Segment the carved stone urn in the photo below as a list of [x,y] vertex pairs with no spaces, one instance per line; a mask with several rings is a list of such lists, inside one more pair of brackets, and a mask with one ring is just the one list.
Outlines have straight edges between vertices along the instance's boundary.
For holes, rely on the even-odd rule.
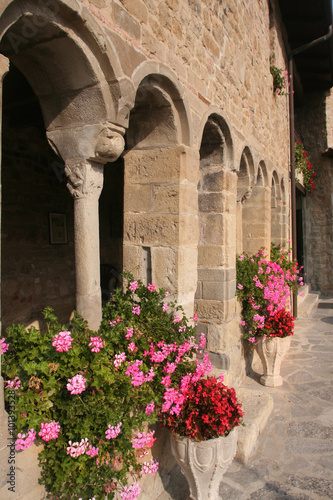
[[259,338],[256,347],[257,352],[262,362],[264,374],[260,377],[260,384],[271,387],[278,387],[283,384],[283,380],[280,374],[281,363],[285,355],[290,348],[291,338],[290,336],[282,338],[276,337],[263,339],[263,337]]
[[219,488],[223,475],[232,461],[236,453],[237,443],[238,429],[234,428],[227,437],[221,436],[217,438],[204,441],[197,442],[193,439],[171,435],[171,448],[174,456],[189,484],[191,500],[219,500]]

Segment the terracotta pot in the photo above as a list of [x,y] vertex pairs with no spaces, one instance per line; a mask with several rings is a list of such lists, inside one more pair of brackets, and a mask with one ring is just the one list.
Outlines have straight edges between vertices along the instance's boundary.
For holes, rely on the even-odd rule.
[[189,484],[191,500],[217,500],[220,498],[218,493],[221,480],[223,475],[232,461],[236,453],[238,429],[235,427],[227,437],[222,436],[217,438],[199,442],[185,437],[171,436],[171,448],[174,456]]
[[263,367],[264,374],[260,379],[260,384],[271,387],[277,387],[283,385],[283,380],[280,374],[281,363],[283,358],[289,349],[291,341],[291,336],[281,338],[277,337],[269,338],[259,338],[256,345],[256,349],[261,360]]

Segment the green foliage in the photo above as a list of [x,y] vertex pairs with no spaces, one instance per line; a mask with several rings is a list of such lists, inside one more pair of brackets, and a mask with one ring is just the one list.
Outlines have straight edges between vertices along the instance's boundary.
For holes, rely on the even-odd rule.
[[[179,362],[171,376],[171,387],[177,387],[182,376],[196,370],[194,341],[195,331],[183,313],[182,307],[170,301],[168,305],[172,313],[166,312],[165,290],[150,290],[138,281],[136,291],[130,291],[130,283],[135,282],[131,274],[125,274],[128,285],[125,291],[115,290],[112,300],[104,307],[101,326],[98,333],[89,330],[86,322],[76,313],[69,328],[72,339],[71,348],[60,353],[52,343],[57,333],[69,331],[66,326],[60,325],[51,308],[46,308],[44,314],[47,324],[46,332],[41,332],[33,327],[28,330],[22,325],[14,325],[7,330],[7,338],[10,348],[3,358],[3,374],[5,381],[19,378],[21,385],[16,392],[16,417],[17,433],[26,433],[32,428],[38,433],[43,422],[57,422],[61,425],[58,438],[43,442],[44,447],[39,457],[42,470],[42,480],[52,500],[90,499],[104,500],[106,494],[112,500],[116,489],[121,490],[130,476],[140,476],[141,467],[137,452],[133,447],[133,437],[158,420],[166,386],[161,383],[166,363],[176,362],[177,350],[170,352],[164,361],[154,362],[148,352],[157,351],[165,344],[173,344],[177,347],[189,341],[193,346]],[[69,441],[78,443],[86,437],[91,446],[98,448],[98,454],[94,458],[84,453],[74,458],[67,453]],[[155,374],[151,381],[133,385],[131,376],[125,373],[127,369],[137,359],[140,363],[140,370],[146,376],[153,370]],[[86,379],[86,389],[79,394],[71,394],[67,388],[68,381],[78,373]],[[106,431],[109,425],[117,426],[121,421],[122,425],[120,434],[112,439],[106,439]],[[98,336],[104,343],[99,352],[91,352],[91,337]],[[126,354],[126,361],[117,365],[115,355]],[[155,412],[146,414],[146,405],[155,403]],[[133,314],[133,308],[140,305],[140,315]],[[133,328],[133,337],[127,338],[128,328]],[[179,314],[179,322],[175,323],[174,314]]]

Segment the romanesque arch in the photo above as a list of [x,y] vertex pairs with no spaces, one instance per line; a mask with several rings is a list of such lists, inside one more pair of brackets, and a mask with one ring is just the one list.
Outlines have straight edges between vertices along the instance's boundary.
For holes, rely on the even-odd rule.
[[277,172],[273,171],[271,182],[271,242],[278,244],[282,243],[282,212],[281,193],[280,184]]
[[[178,296],[179,300],[193,313],[193,302],[196,284],[198,227],[197,222],[197,200],[196,193],[198,157],[196,152],[189,148],[189,120],[179,84],[175,84],[175,78],[161,73],[145,74],[146,66],[133,76],[135,82],[140,74],[142,80],[138,83],[134,105],[130,114],[128,130],[126,134],[126,150],[124,155],[125,169],[124,214],[124,269],[131,271],[145,282],[153,282]],[[147,67],[156,71],[156,67],[150,65]]]
[[47,2],[37,2],[12,0],[8,2],[0,18],[0,52],[18,68],[27,79],[38,99],[42,112],[48,140],[65,165],[65,172],[68,179],[67,186],[74,200],[74,228],[76,283],[76,308],[88,321],[91,328],[98,328],[101,316],[98,202],[103,183],[103,164],[114,160],[122,153],[124,128],[118,117],[123,111],[117,102],[121,92],[118,80],[119,68],[111,49],[88,11],[77,1],[51,0]]
[[237,254],[241,254],[243,252],[251,252],[251,233],[250,229],[252,224],[257,216],[256,210],[251,209],[251,204],[250,200],[255,180],[254,161],[250,149],[246,146],[243,150],[241,157],[238,173],[237,188],[237,220],[236,243]]
[[202,137],[200,149],[200,177],[198,187],[199,211],[198,281],[195,306],[199,317],[199,330],[206,333],[209,351],[221,354],[224,363],[228,363],[230,345],[226,342],[225,329],[225,324],[230,318],[230,304],[234,301],[235,291],[235,208],[236,204],[235,189],[236,174],[232,168],[233,147],[230,130],[225,120],[216,113],[211,113],[206,119],[202,132]]

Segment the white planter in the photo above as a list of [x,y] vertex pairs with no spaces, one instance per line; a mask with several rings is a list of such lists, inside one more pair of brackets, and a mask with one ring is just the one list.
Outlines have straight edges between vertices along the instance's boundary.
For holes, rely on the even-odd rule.
[[171,448],[174,456],[189,484],[191,500],[217,500],[220,498],[218,493],[221,480],[223,475],[232,461],[236,453],[238,429],[234,428],[228,436],[223,436],[205,441],[197,442],[195,440],[184,437],[171,436]]
[[276,337],[269,339],[259,338],[256,347],[256,349],[261,360],[263,367],[264,374],[260,379],[260,384],[271,387],[277,387],[283,385],[283,380],[280,375],[280,371],[282,360],[285,355],[290,348],[291,338],[290,336],[282,338]]

